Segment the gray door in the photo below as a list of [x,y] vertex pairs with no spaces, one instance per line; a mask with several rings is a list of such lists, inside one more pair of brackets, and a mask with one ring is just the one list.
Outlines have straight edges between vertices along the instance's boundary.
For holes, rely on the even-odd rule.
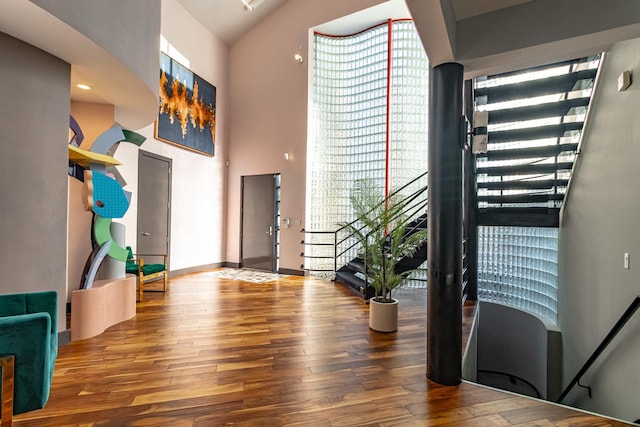
[[263,270],[272,272],[276,271],[276,238],[277,234],[276,225],[276,175],[242,176],[242,226],[241,230],[242,252],[242,267]]
[[[160,156],[147,152],[139,151],[138,166],[138,185],[137,248],[136,253],[168,254],[169,245],[170,204],[171,190],[171,159]],[[145,258],[145,263],[162,263],[162,258]]]

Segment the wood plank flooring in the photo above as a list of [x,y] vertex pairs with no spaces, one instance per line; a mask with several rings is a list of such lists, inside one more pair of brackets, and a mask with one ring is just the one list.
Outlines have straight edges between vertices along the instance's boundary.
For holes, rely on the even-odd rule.
[[368,327],[368,305],[336,284],[311,278],[291,277],[262,285],[210,277],[205,272],[171,279],[167,294],[146,292],[144,302],[138,304],[136,318],[112,327],[99,336],[60,347],[49,401],[44,409],[16,416],[15,427],[108,426],[356,426],[615,426],[624,424],[468,383],[455,387],[439,386],[425,378],[425,290],[404,289],[400,293],[400,331],[389,334],[373,333]]

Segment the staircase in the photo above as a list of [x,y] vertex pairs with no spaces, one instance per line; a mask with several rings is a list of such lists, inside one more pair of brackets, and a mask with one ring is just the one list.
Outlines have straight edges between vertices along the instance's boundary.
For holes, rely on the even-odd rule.
[[[366,300],[375,296],[375,291],[373,287],[369,286],[362,271],[364,271],[364,261],[361,257],[357,256],[336,271],[336,280],[348,286],[351,290],[360,295]],[[425,241],[412,257],[403,257],[396,265],[396,273],[402,273],[418,267],[427,260],[427,242]],[[409,235],[414,233],[419,230],[423,230],[427,228],[427,214],[425,213],[409,223],[405,235]]]
[[[568,187],[574,163],[579,150],[580,141],[601,57],[597,55],[540,66],[519,71],[477,78],[474,83],[475,110],[487,113],[487,127],[475,129],[475,134],[487,134],[487,151],[476,154],[478,201],[478,225],[497,226],[558,227],[560,210]],[[362,273],[364,267],[362,259],[355,256],[336,271],[335,279],[367,299],[375,295]],[[421,264],[427,259],[427,244],[411,259],[403,260],[400,264],[405,271]],[[426,212],[413,220],[415,227],[426,227]],[[422,189],[425,193],[423,213],[426,211],[426,184]],[[336,255],[347,252],[336,250]]]
[[474,93],[476,111],[488,112],[487,139],[487,152],[477,154],[478,220],[479,225],[497,225],[559,227],[559,212],[562,205],[577,152],[600,60],[599,55],[476,79]]
[[[368,284],[364,274],[364,260],[356,254],[358,248],[353,242],[350,236],[341,236],[341,230],[336,231],[336,243],[336,254],[354,253],[353,257],[335,272],[335,280],[347,286],[348,289],[367,300],[375,295],[375,290]],[[391,193],[388,197],[401,197],[405,205],[404,215],[410,220],[405,233],[406,236],[427,228],[427,173],[425,172],[407,184]],[[425,241],[419,248],[412,257],[403,257],[396,265],[396,272],[401,273],[418,267],[426,261],[427,255],[427,242]]]

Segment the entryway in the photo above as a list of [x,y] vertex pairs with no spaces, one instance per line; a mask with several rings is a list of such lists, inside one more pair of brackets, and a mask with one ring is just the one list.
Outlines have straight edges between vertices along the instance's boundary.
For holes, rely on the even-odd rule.
[[279,222],[280,174],[275,173],[262,175],[242,176],[241,241],[241,267],[273,272],[277,272],[278,264]]

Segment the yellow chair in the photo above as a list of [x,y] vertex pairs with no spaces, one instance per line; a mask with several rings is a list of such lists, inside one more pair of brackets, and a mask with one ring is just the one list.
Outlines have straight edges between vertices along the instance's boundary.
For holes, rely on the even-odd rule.
[[[154,280],[163,277],[163,287],[162,291],[165,292],[167,288],[168,280],[168,272],[166,268],[167,262],[167,254],[133,254],[130,246],[127,246],[128,254],[128,258],[126,264],[126,273],[135,274],[138,278],[138,285],[139,301],[143,301],[144,282]],[[144,257],[162,257],[163,261],[162,263],[152,264],[145,264]]]

